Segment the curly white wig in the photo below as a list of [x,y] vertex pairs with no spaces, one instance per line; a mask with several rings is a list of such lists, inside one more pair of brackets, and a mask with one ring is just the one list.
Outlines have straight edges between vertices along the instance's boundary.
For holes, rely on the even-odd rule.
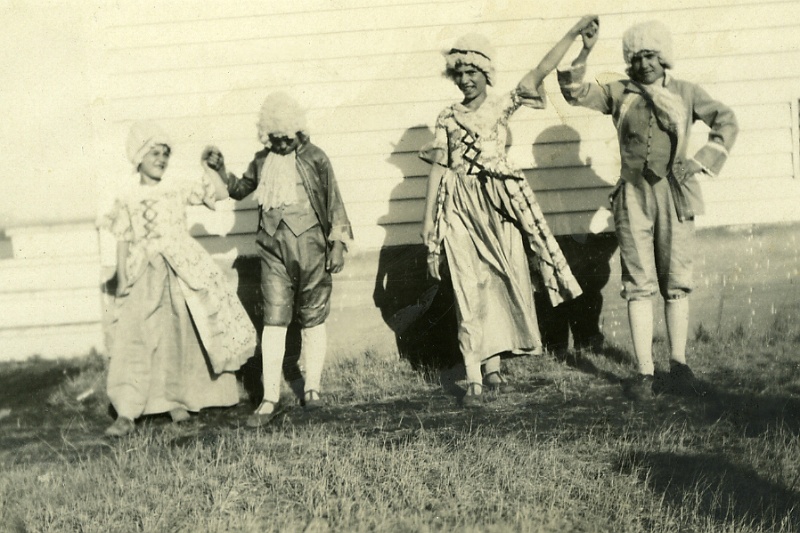
[[154,147],[158,145],[164,145],[171,148],[171,142],[168,136],[157,124],[150,122],[136,122],[131,126],[126,143],[126,153],[128,158],[133,165],[138,168],[146,154]]
[[459,66],[466,65],[470,65],[481,71],[485,76],[489,85],[493,84],[495,74],[495,70],[492,60],[495,54],[495,50],[486,37],[476,33],[471,33],[461,37],[456,41],[451,49],[445,53],[446,65],[445,75],[452,80],[455,71]]
[[262,144],[269,145],[269,134],[276,134],[294,137],[300,132],[307,136],[308,132],[305,110],[301,107],[297,101],[284,92],[275,92],[268,95],[262,105],[257,126],[259,139]]
[[629,28],[623,35],[623,55],[627,65],[631,64],[633,56],[643,51],[648,51],[657,52],[662,65],[667,68],[673,68],[674,60],[671,34],[667,27],[659,21],[654,20],[637,24]]

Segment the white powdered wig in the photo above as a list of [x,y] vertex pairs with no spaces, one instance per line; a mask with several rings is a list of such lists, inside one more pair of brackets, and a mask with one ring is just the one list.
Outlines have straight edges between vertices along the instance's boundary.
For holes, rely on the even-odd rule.
[[630,66],[633,56],[643,51],[648,51],[657,52],[662,65],[667,68],[673,68],[674,60],[672,41],[670,32],[666,26],[659,21],[654,20],[637,24],[629,28],[623,35],[623,55],[626,63]]
[[299,131],[308,137],[308,129],[306,119],[306,113],[299,103],[285,92],[280,91],[269,94],[263,102],[257,124],[259,141],[265,145],[269,145],[269,134],[295,137]]

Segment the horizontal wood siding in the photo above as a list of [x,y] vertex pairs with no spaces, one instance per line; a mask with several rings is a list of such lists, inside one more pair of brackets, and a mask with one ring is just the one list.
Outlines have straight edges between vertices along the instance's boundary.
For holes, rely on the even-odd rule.
[[[461,34],[476,30],[489,36],[497,47],[496,91],[508,91],[586,10],[600,14],[602,36],[591,58],[588,76],[603,80],[625,75],[620,38],[627,27],[641,20],[662,19],[673,32],[676,55],[675,76],[696,82],[736,111],[742,132],[721,177],[704,182],[707,213],[697,224],[711,226],[797,221],[800,217],[800,130],[798,123],[800,80],[800,2],[741,0],[643,2],[639,0],[536,2],[528,0],[354,0],[234,1],[167,0],[158,2],[105,2],[92,9],[86,64],[91,117],[95,140],[79,139],[82,146],[95,147],[87,164],[96,169],[98,192],[84,199],[102,211],[119,186],[134,178],[124,156],[124,142],[132,120],[157,120],[174,138],[169,179],[196,179],[200,176],[199,153],[210,142],[222,147],[230,170],[240,174],[259,148],[255,126],[261,101],[271,90],[291,90],[308,109],[312,139],[331,157],[357,238],[348,268],[337,280],[332,321],[358,318],[374,338],[382,322],[370,304],[379,247],[418,243],[429,166],[417,158],[418,149],[432,139],[434,121],[441,109],[461,96],[443,74],[442,52]],[[98,267],[98,238],[92,222],[74,223],[7,231],[2,250],[15,259],[0,262],[0,345],[5,360],[35,354],[65,356],[102,348],[107,299],[98,289],[112,270]],[[509,158],[526,173],[556,234],[612,230],[607,197],[618,178],[619,150],[610,118],[565,104],[553,75],[544,82],[550,104],[545,111],[521,110],[511,119]],[[231,266],[238,256],[254,255],[257,207],[252,199],[219,201],[215,212],[201,207],[189,209],[189,230],[215,257],[233,284],[238,274]],[[100,259],[107,268],[115,262],[114,242],[103,232]],[[704,143],[708,128],[697,124],[690,142],[695,149]],[[567,56],[567,64],[577,52],[577,45]]]
[[[199,174],[197,156],[204,143],[213,142],[223,148],[230,170],[240,174],[259,147],[254,126],[261,100],[276,88],[293,90],[308,109],[312,139],[330,155],[357,235],[356,246],[366,248],[417,242],[429,167],[415,154],[431,138],[434,119],[441,109],[460,95],[442,75],[442,51],[461,33],[477,30],[490,36],[498,48],[497,90],[509,90],[589,5],[581,0],[555,3],[451,1],[317,1],[292,3],[252,2],[219,4],[167,3],[162,15],[127,6],[103,14],[102,102],[98,114],[106,125],[104,154],[121,154],[125,130],[133,119],[152,119],[161,122],[175,137],[171,175],[193,178]],[[673,31],[677,60],[673,75],[701,83],[711,94],[735,108],[742,131],[723,175],[705,184],[708,214],[697,222],[707,226],[798,219],[790,204],[800,198],[792,132],[798,119],[791,103],[800,96],[800,22],[800,3],[792,1],[765,2],[725,0],[710,5],[702,0],[687,0],[660,5],[622,0],[590,8],[601,16],[601,39],[592,55],[589,74],[604,79],[624,75],[620,36],[634,22],[655,18],[663,20]],[[553,75],[545,81],[551,105],[545,111],[520,110],[511,121],[510,159],[526,172],[556,233],[611,230],[607,196],[618,177],[619,152],[611,119],[564,103]],[[257,211],[253,200],[221,202],[216,213],[197,208],[190,213],[192,233],[216,249],[252,250],[245,244],[256,225]],[[704,143],[708,128],[698,124],[691,141],[695,148]],[[211,244],[234,236],[235,247]]]
[[[19,258],[0,260],[0,361],[24,359],[33,355],[55,358],[85,355],[92,350],[102,351],[104,347],[102,328],[102,309],[100,287],[100,273],[95,232],[94,239],[94,249],[88,254],[57,257],[41,254],[36,259],[23,259]],[[58,234],[62,243],[81,239],[80,234],[71,235],[67,230]]]

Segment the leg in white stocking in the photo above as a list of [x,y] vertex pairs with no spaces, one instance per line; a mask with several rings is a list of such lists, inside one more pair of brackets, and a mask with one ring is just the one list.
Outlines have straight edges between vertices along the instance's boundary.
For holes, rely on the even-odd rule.
[[301,361],[303,361],[305,382],[304,389],[304,403],[307,407],[316,406],[320,400],[319,395],[321,384],[321,378],[327,351],[327,337],[326,326],[324,323],[313,327],[302,329],[301,334],[302,347],[301,348]]
[[642,300],[632,300],[628,302],[628,313],[634,351],[637,361],[639,373],[645,375],[653,375],[654,371],[654,366],[652,352],[653,330],[653,313],[652,302],[648,299]]
[[676,299],[670,299],[665,302],[665,313],[667,329],[670,346],[670,357],[672,361],[682,364],[686,364],[686,347],[688,335],[689,302],[687,297]]
[[262,380],[264,388],[264,400],[275,403],[277,403],[280,397],[280,383],[282,375],[282,365],[285,351],[285,347],[287,328],[280,326],[264,326],[262,337]]

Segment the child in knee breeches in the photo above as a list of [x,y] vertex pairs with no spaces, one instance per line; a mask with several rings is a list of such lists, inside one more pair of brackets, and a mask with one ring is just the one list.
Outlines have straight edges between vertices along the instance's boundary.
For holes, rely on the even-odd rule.
[[352,231],[335,179],[330,161],[322,150],[310,142],[304,112],[289,95],[278,92],[268,96],[262,106],[258,128],[259,140],[266,146],[255,155],[243,176],[239,179],[225,171],[223,156],[218,153],[209,163],[227,179],[229,196],[239,200],[253,193],[259,205],[259,225],[256,239],[261,265],[261,284],[264,319],[262,351],[264,399],[248,421],[249,426],[260,426],[274,417],[279,399],[281,373],[287,328],[294,321],[301,327],[301,358],[304,368],[304,405],[308,408],[320,406],[320,380],[326,352],[325,321],[329,313],[333,274],[342,271],[347,243],[353,240]]
[[[628,78],[607,83],[583,82],[586,61],[599,36],[596,29],[583,34],[584,46],[570,69],[558,72],[562,92],[569,104],[584,106],[612,116],[618,135],[621,162],[620,179],[612,195],[612,206],[622,265],[623,296],[628,300],[628,312],[639,374],[632,389],[635,399],[651,397],[654,368],[652,353],[653,314],[651,301],[659,292],[664,299],[673,383],[694,387],[694,377],[686,363],[685,353],[688,325],[688,296],[692,289],[691,255],[695,216],[704,211],[698,176],[716,176],[726,160],[738,132],[735,115],[729,107],[713,99],[698,85],[673,78],[668,71],[674,64],[670,32],[661,22],[651,21],[632,26],[623,36],[623,54],[628,67]],[[703,121],[710,129],[708,141],[692,158],[686,155],[691,126],[697,119]]]

